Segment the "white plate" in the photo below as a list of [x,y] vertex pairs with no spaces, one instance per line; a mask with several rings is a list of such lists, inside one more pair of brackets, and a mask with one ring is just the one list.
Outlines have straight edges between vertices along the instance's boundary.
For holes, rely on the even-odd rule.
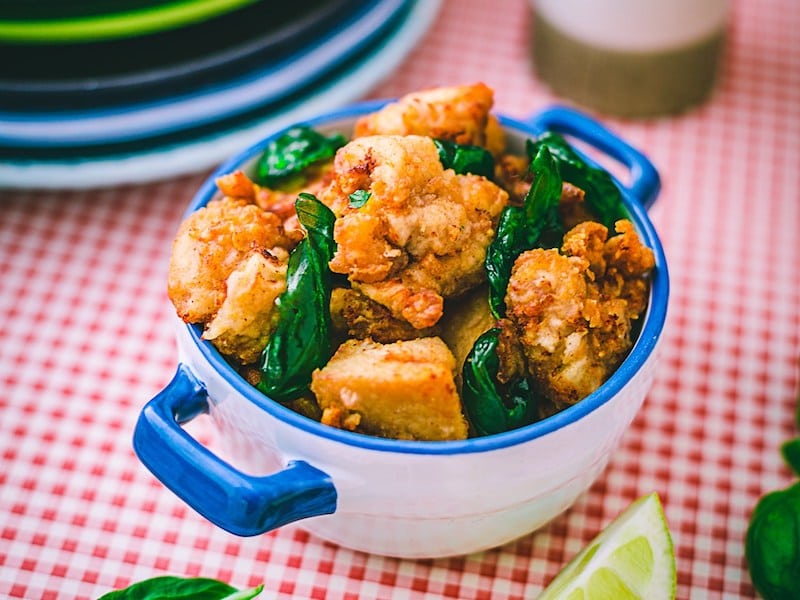
[[222,81],[201,89],[158,100],[92,110],[39,112],[0,111],[0,144],[13,148],[62,147],[83,145],[120,143],[149,138],[211,123],[239,114],[269,102],[278,102],[307,83],[323,75],[379,39],[407,6],[409,0],[382,0],[367,4],[336,31],[306,46],[277,63],[270,64],[231,81]]
[[385,38],[380,45],[349,70],[327,82],[313,95],[300,102],[264,115],[246,127],[219,132],[180,144],[138,152],[92,157],[73,157],[49,161],[3,160],[0,164],[0,188],[74,189],[86,189],[123,184],[140,184],[209,169],[275,131],[360,98],[392,72],[414,48],[434,22],[442,0],[412,0],[410,10],[397,29]]

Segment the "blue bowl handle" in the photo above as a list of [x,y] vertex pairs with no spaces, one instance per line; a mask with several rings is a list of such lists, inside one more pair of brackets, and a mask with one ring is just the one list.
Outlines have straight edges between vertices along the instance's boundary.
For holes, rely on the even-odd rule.
[[310,517],[333,513],[337,503],[337,493],[329,476],[303,461],[292,461],[282,470],[267,476],[250,476],[239,471],[216,456],[190,436],[180,425],[208,411],[208,397],[204,386],[185,365],[181,364],[170,383],[146,404],[139,416],[133,435],[134,450],[144,465],[165,485],[190,506],[214,524],[236,535],[249,536],[261,534],[291,522]]
[[657,170],[647,157],[611,132],[602,125],[585,114],[564,106],[554,106],[534,115],[526,121],[539,132],[551,131],[572,136],[587,143],[624,164],[630,170],[631,182],[629,186],[619,183],[629,194],[647,209],[653,204],[660,190],[660,180]]

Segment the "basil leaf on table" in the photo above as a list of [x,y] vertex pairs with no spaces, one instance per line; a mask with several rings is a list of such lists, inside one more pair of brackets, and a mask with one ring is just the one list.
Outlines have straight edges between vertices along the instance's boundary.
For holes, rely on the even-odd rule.
[[297,199],[295,205],[299,221],[306,231],[306,236],[291,253],[287,269],[286,289],[276,301],[278,318],[276,329],[270,337],[262,354],[261,365],[261,379],[257,386],[259,390],[277,401],[284,402],[295,399],[307,391],[313,371],[327,363],[332,353],[330,336],[331,320],[329,308],[331,293],[331,274],[328,265],[336,249],[333,233],[335,217],[331,210],[311,194],[301,193]]
[[462,395],[465,410],[473,427],[480,436],[489,435],[511,430],[535,422],[537,415],[535,398],[527,378],[518,378],[499,388],[497,382],[499,363],[497,352],[500,328],[492,328],[478,338],[466,359],[462,373],[463,383]]
[[459,144],[445,140],[433,139],[444,169],[452,169],[458,174],[472,174],[484,176],[488,179],[492,179],[494,175],[494,159],[489,151],[480,146]]
[[781,453],[785,461],[794,472],[796,475],[800,476],[800,436],[784,443],[781,447]]
[[618,220],[627,217],[622,200],[621,192],[614,182],[610,174],[602,168],[590,166],[586,161],[582,159],[562,136],[553,132],[545,132],[534,141],[529,139],[526,143],[526,150],[529,157],[533,159],[542,147],[547,147],[557,163],[562,179],[585,191],[585,204],[596,218],[612,232],[614,229],[614,223]]
[[[800,476],[800,436],[784,443],[781,447],[781,452],[784,459],[792,469],[796,475]],[[799,397],[795,414],[796,427],[800,428],[800,399]]]
[[[761,497],[751,515],[745,538],[745,554],[747,565],[753,584],[765,600],[780,600],[800,598],[800,481],[785,489],[771,492]],[[782,444],[780,453],[796,475],[800,475],[800,438],[794,438]],[[798,402],[795,415],[796,424],[800,428],[800,402]]]
[[346,144],[347,140],[343,135],[337,134],[327,137],[307,126],[301,125],[290,129],[269,143],[259,160],[256,169],[258,182],[273,188],[284,186],[292,183],[301,176],[305,169],[315,164],[332,158],[340,147]]
[[125,589],[112,591],[101,596],[98,600],[245,600],[249,600],[260,594],[263,589],[263,584],[253,588],[241,591],[223,582],[208,578],[184,578],[172,576],[159,576],[135,583]]
[[745,541],[745,554],[752,582],[765,600],[783,600],[800,598],[800,481],[786,489],[772,492],[763,496],[756,505],[750,519]]
[[495,237],[487,249],[485,268],[489,285],[489,296],[490,308],[496,319],[505,315],[505,295],[514,262],[521,253],[541,245],[540,241],[546,233],[558,246],[564,231],[557,211],[561,195],[562,182],[558,167],[547,146],[541,146],[533,159],[530,168],[533,174],[533,181],[522,206],[506,206],[500,217]]

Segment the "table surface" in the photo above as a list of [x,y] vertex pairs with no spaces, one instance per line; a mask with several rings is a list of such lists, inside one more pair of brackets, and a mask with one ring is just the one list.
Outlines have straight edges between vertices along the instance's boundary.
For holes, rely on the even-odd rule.
[[[210,525],[156,481],[134,456],[129,439],[141,406],[170,380],[177,362],[164,283],[170,243],[184,209],[206,173],[153,184],[91,191],[0,191],[0,597],[92,599],[113,588],[160,574],[215,577],[241,587],[265,583],[267,598],[533,598],[575,553],[636,497],[656,490],[661,496],[675,544],[679,598],[755,598],[746,568],[742,542],[751,510],[762,493],[787,486],[794,478],[782,461],[778,446],[797,433],[794,419],[800,370],[800,59],[800,4],[795,0],[733,0],[728,46],[718,87],[710,102],[681,116],[641,122],[599,117],[612,129],[648,154],[663,176],[663,190],[650,214],[663,240],[671,272],[670,312],[657,379],[645,404],[602,477],[571,509],[537,532],[495,550],[459,558],[412,561],[360,554],[319,540],[294,527],[253,538],[238,538]],[[496,89],[496,109],[520,118],[560,100],[536,79],[529,58],[529,9],[526,0],[448,0],[430,32],[397,72],[370,94],[375,97],[394,96],[423,87],[483,80]],[[214,444],[214,428],[200,420],[193,433],[204,443]]]

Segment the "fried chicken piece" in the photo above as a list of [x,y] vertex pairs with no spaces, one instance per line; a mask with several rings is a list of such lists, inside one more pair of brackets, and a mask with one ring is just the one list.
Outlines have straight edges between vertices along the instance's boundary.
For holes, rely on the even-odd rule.
[[[520,339],[529,363],[529,371],[539,383],[545,396],[552,401],[567,404],[575,403],[598,385],[602,376],[597,366],[588,364],[586,342],[588,327],[582,311],[588,292],[586,277],[587,262],[577,257],[561,256],[556,249],[536,249],[522,253],[514,263],[506,295],[507,315],[513,320],[520,332]],[[574,365],[575,369],[562,373]]]
[[[495,180],[498,184],[509,192],[509,203],[516,205],[522,205],[529,190],[532,182],[532,174],[529,169],[531,160],[524,156],[509,154],[504,154],[497,159],[495,165]],[[594,219],[584,201],[585,195],[583,190],[564,180],[562,184],[562,192],[559,203],[558,212],[564,227],[568,230],[582,222]]]
[[530,188],[532,179],[529,169],[530,161],[524,156],[508,154],[504,154],[495,161],[495,166],[494,175],[495,181],[509,193],[509,203],[517,206],[521,206]]
[[602,291],[605,296],[622,298],[627,302],[629,313],[639,315],[644,312],[647,304],[647,297],[649,293],[649,284],[644,275],[655,267],[655,258],[652,250],[643,244],[635,231],[632,222],[623,219],[615,222],[615,231],[619,234],[609,238],[605,246],[605,256],[607,264],[606,272],[600,281]]
[[437,328],[415,329],[408,322],[394,318],[386,307],[372,300],[356,290],[344,288],[337,288],[332,291],[330,309],[334,328],[346,336],[358,339],[364,339],[369,338],[381,343],[389,343],[402,340],[409,340],[422,337],[430,337],[437,334]]
[[367,434],[396,439],[417,440],[447,440],[466,439],[468,428],[454,381],[455,360],[446,345],[439,338],[431,337],[385,344],[380,344],[371,340],[349,340],[343,343],[325,367],[313,372],[311,388],[322,411],[321,423]]
[[562,189],[558,210],[562,222],[565,229],[568,230],[583,222],[590,221],[594,219],[585,202],[585,194],[583,190],[567,182],[563,182]]
[[577,402],[598,388],[619,365],[632,347],[631,329],[633,320],[638,319],[646,304],[647,274],[654,264],[651,250],[642,245],[629,221],[619,221],[616,226],[620,235],[607,239],[607,230],[601,224],[590,222],[580,224],[565,235],[561,254],[555,249],[537,249],[525,252],[515,261],[506,295],[508,317],[516,324],[528,363],[528,369],[545,397],[557,410]]
[[295,244],[301,240],[304,234],[297,218],[295,207],[295,201],[300,193],[306,192],[316,195],[329,184],[331,176],[333,164],[332,160],[308,167],[301,178],[291,187],[278,190],[255,184],[241,169],[221,176],[216,180],[217,186],[225,196],[242,199],[250,203],[255,203],[264,210],[274,213],[280,217],[287,237]]
[[598,222],[590,221],[585,221],[575,226],[564,235],[561,248],[563,253],[569,256],[578,256],[587,260],[593,275],[596,279],[604,276],[607,266],[605,246],[608,235],[607,228]]
[[[334,231],[338,249],[330,265],[332,271],[346,275],[354,288],[389,309],[393,317],[406,321],[419,330],[434,326],[442,315],[443,299],[461,294],[485,280],[483,262],[500,212],[507,202],[507,193],[489,180],[476,175],[458,175],[442,168],[435,146],[430,138],[419,136],[369,136],[355,139],[338,151],[335,159],[333,181],[320,198],[338,216]],[[369,191],[369,201],[357,208],[351,206],[349,196],[358,190]]]
[[355,125],[354,137],[377,135],[419,135],[451,141],[459,144],[483,146],[496,155],[505,147],[504,133],[497,120],[490,112],[494,101],[493,90],[481,82],[471,85],[433,88],[406,95],[376,112],[359,119]]
[[230,274],[255,251],[267,250],[275,256],[287,255],[286,248],[293,246],[293,241],[285,235],[280,218],[275,214],[265,211],[244,199],[225,197],[210,202],[186,218],[179,228],[173,243],[168,272],[168,295],[180,317],[187,323],[204,323],[213,318],[224,302],[226,295],[226,282]]
[[487,285],[482,285],[458,297],[447,301],[443,317],[437,326],[440,331],[439,335],[452,352],[456,361],[457,369],[455,378],[457,387],[460,393],[462,386],[462,370],[467,357],[479,336],[496,325],[496,321],[489,308]]
[[237,170],[223,175],[214,180],[218,189],[224,196],[232,198],[238,198],[246,201],[251,204],[255,199],[259,187],[241,170]]
[[616,236],[608,237],[606,228],[599,223],[588,221],[578,224],[564,236],[562,247],[564,253],[575,256],[582,256],[588,260],[598,288],[604,298],[621,298],[627,302],[628,312],[638,318],[646,307],[649,285],[645,276],[655,265],[654,255],[651,249],[643,245],[629,220],[623,219],[615,223]]
[[287,263],[264,251],[255,251],[230,274],[226,282],[226,296],[215,316],[207,324],[203,337],[213,343],[221,353],[237,360],[243,364],[254,362],[258,359],[274,327],[275,301],[285,289]]
[[496,326],[500,331],[496,351],[498,359],[497,381],[502,384],[507,384],[512,381],[527,376],[527,363],[522,345],[517,334],[515,325],[510,319],[502,318],[497,321]]

